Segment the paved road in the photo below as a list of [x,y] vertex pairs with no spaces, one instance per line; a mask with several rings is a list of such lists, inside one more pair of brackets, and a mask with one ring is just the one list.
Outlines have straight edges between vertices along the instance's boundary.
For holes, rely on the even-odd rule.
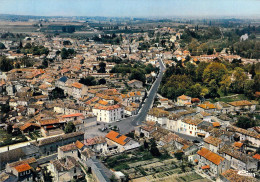
[[[163,64],[161,59],[159,59],[160,67],[160,72],[157,79],[156,80],[153,85],[148,94],[148,96],[146,100],[138,114],[135,116],[134,116],[127,118],[124,119],[119,122],[113,123],[108,123],[112,126],[116,126],[115,125],[120,129],[120,133],[125,134],[130,132],[134,130],[134,127],[140,125],[146,118],[146,116],[149,110],[153,103],[153,101],[157,93],[157,91],[158,89],[163,76],[163,71],[166,69]],[[107,123],[103,123],[107,126],[109,125]]]
[[203,142],[203,139],[195,136],[192,136],[180,133],[174,131],[174,133],[181,137],[182,138],[186,140],[193,141],[193,140],[197,140],[201,142]]
[[160,64],[160,72],[157,78],[149,92],[148,97],[147,96],[146,100],[138,114],[132,121],[131,123],[133,126],[137,126],[141,124],[146,118],[146,116],[149,110],[153,103],[155,97],[157,93],[160,83],[162,79],[164,70],[166,69],[164,65],[163,64],[161,59],[158,59],[158,60]]

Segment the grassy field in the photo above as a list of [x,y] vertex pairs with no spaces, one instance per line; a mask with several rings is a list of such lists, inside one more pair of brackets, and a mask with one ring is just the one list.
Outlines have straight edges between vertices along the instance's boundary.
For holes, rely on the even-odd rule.
[[1,129],[0,130],[0,147],[6,146],[9,145],[18,143],[22,142],[27,141],[26,137],[24,135],[20,134],[14,135],[14,136],[10,134],[8,134],[5,130]]
[[214,103],[219,101],[226,102],[230,102],[242,100],[248,100],[248,98],[243,94],[237,94],[233,95],[225,96],[218,98],[214,99],[210,99],[210,101]]

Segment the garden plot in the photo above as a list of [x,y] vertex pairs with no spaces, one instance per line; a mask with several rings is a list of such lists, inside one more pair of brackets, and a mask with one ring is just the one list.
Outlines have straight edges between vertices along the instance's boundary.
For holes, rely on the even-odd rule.
[[128,164],[130,168],[132,168],[142,166],[153,163],[156,163],[157,161],[161,161],[157,158],[155,158],[147,161],[143,161],[132,163],[133,164]]

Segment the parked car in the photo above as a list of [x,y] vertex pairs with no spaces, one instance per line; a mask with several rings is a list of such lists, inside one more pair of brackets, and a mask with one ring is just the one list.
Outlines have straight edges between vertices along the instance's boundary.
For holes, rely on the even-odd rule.
[[196,140],[191,141],[194,143],[200,143],[200,141]]
[[108,127],[103,127],[105,128],[99,128],[100,131],[103,132],[108,129],[106,128]]

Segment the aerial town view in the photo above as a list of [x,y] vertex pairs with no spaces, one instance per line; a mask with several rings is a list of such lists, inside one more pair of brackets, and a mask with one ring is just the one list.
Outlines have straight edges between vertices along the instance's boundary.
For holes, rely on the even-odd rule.
[[260,182],[260,1],[255,0],[95,0],[1,0],[0,4],[0,182],[214,182]]

